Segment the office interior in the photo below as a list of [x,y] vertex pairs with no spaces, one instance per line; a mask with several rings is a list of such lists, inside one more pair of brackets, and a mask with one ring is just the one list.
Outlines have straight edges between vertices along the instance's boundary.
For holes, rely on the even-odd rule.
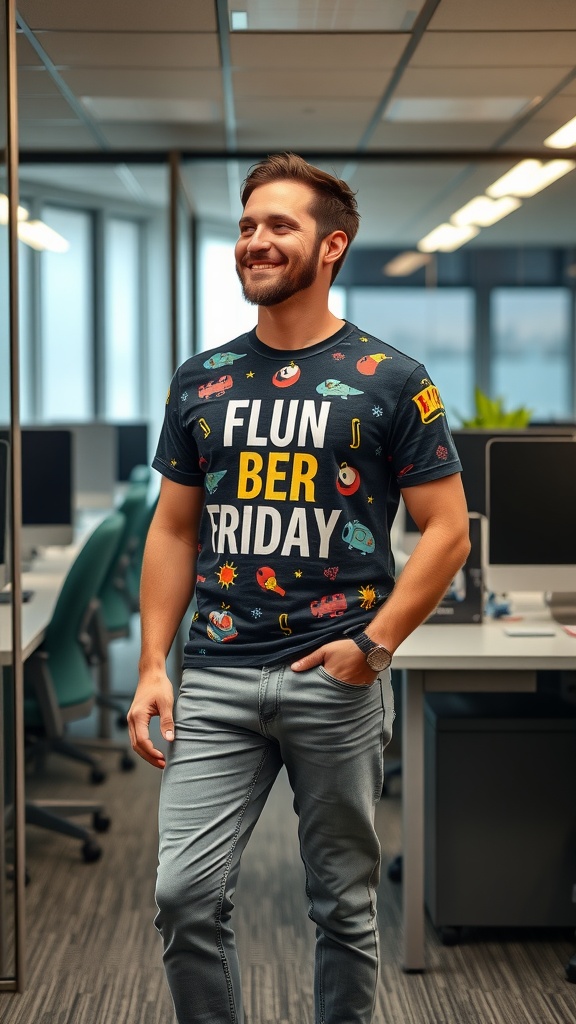
[[[4,635],[1,877],[0,1006],[9,1024],[30,1019],[42,1004],[45,1020],[172,1020],[153,934],[155,779],[144,764],[122,773],[116,757],[127,745],[114,711],[102,704],[70,734],[102,740],[106,781],[95,789],[86,767],[50,755],[35,775],[29,762],[23,696],[30,651],[22,650],[27,618],[42,593],[15,569],[60,565],[60,587],[84,537],[143,488],[151,510],[160,482],[154,472],[144,486],[136,468],[151,463],[172,372],[187,356],[222,344],[253,326],[256,312],[242,300],[233,262],[241,183],[251,165],[269,152],[292,150],[347,180],[358,193],[361,229],[331,293],[331,310],[426,364],[463,451],[476,446],[469,471],[471,512],[481,514],[484,581],[496,580],[489,608],[483,586],[481,619],[496,614],[511,628],[553,631],[554,637],[509,637],[527,656],[513,671],[533,669],[535,693],[503,693],[435,694],[427,699],[425,776],[436,787],[426,795],[426,965],[401,953],[403,882],[396,880],[409,866],[400,808],[408,776],[399,732],[389,753],[387,791],[376,812],[382,841],[382,974],[376,1021],[576,1022],[576,991],[568,962],[576,951],[576,831],[566,778],[576,759],[574,725],[576,626],[576,535],[571,526],[576,490],[576,134],[553,137],[576,116],[576,10],[571,0],[539,4],[517,0],[392,0],[357,3],[230,0],[73,4],[68,0],[0,0],[0,473],[5,481],[7,541],[0,559],[11,587]],[[246,955],[246,990],[251,1023],[312,1019],[309,948],[304,897],[286,905],[270,896],[260,922],[253,907],[276,857],[296,892],[301,884],[287,789],[280,785],[249,848],[238,900],[239,937]],[[533,875],[517,870],[518,912],[482,917],[477,904],[505,903],[506,889],[490,837],[503,835],[508,803],[492,820],[485,786],[477,793],[486,823],[475,849],[492,862],[487,891],[468,874],[477,903],[464,912],[465,887],[449,886],[454,801],[462,800],[465,837],[474,839],[474,805],[467,805],[463,760],[475,745],[501,781],[517,753],[539,766],[530,782],[535,806],[517,800],[540,833]],[[48,434],[70,463],[68,517],[60,538],[47,532],[24,460],[26,446]],[[29,795],[99,804],[86,821],[111,821],[109,834],[92,835],[103,855],[84,864],[79,841],[25,824]],[[93,664],[94,686],[125,693],[135,686],[139,620],[133,596],[127,636],[109,634],[105,666]],[[511,420],[477,431],[478,393],[502,400],[504,411],[527,410],[528,427]],[[133,957],[125,989],[110,982],[119,962],[104,947],[121,941]],[[538,695],[549,704],[546,732],[524,749]],[[415,537],[401,512],[394,533],[399,568]],[[440,628],[453,637],[461,613],[457,579]],[[496,522],[517,540],[485,565]],[[67,919],[90,951],[90,970],[66,933]],[[543,592],[561,595],[532,624]],[[138,935],[127,935],[130,900],[137,907]],[[526,570],[511,601],[512,579],[503,570]],[[53,969],[41,952],[48,933],[54,946]],[[517,466],[535,465],[531,492]],[[132,993],[142,991],[146,1016],[139,1017]],[[91,920],[104,935],[101,948],[90,934]],[[120,446],[134,444],[120,469]],[[53,935],[49,922],[58,917],[62,933]],[[399,723],[404,710],[397,680]],[[530,516],[520,513],[532,493]],[[551,875],[565,888],[549,890]],[[40,492],[55,502],[55,487]],[[540,919],[525,909],[541,905]]]

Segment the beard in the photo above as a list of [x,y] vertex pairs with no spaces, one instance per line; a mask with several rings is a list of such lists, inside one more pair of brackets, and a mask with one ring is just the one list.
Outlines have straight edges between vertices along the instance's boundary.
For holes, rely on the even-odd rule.
[[292,257],[292,270],[282,276],[280,281],[267,281],[248,280],[242,275],[251,273],[241,265],[236,264],[236,271],[241,283],[243,295],[246,301],[251,304],[268,307],[284,302],[295,294],[310,287],[315,281],[318,270],[318,259],[321,243],[320,239],[308,257]]

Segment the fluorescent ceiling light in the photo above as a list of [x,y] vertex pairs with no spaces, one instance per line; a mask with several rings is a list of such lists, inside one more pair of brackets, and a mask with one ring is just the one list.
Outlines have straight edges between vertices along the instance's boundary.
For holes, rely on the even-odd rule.
[[576,167],[576,162],[569,160],[554,160],[544,163],[534,159],[527,159],[520,162],[486,189],[487,194],[494,198],[499,198],[505,195],[512,195],[524,197],[532,196]]
[[485,195],[475,197],[453,214],[450,222],[456,226],[473,225],[484,227],[490,226],[520,207],[522,203],[520,199],[510,196],[504,196],[496,200]]
[[241,10],[230,10],[230,27],[232,31],[243,31],[248,29],[248,15],[247,11]]
[[233,20],[235,14],[246,14],[250,32],[264,31],[271,32],[411,32],[425,0],[369,0],[340,2],[336,3],[332,0],[228,0],[229,23],[232,30],[246,31],[247,25],[236,26]]
[[504,122],[519,115],[531,102],[525,97],[406,97],[395,99],[383,115],[383,119],[392,122]]
[[468,241],[479,233],[479,228],[472,225],[466,225],[458,227],[449,223],[443,223],[432,231],[417,243],[417,246],[420,251],[429,253],[437,251],[448,252],[452,252]]
[[38,251],[49,251],[59,253],[63,253],[69,250],[70,244],[66,239],[43,222],[39,220],[32,221],[21,221],[18,225],[18,236],[20,240]]
[[558,149],[569,148],[576,145],[576,116],[560,128],[545,139],[543,144],[549,147]]
[[383,273],[388,276],[397,277],[407,276],[431,262],[431,256],[423,252],[407,251],[396,256],[383,267]]
[[[9,216],[9,198],[4,194],[0,194],[0,225],[4,226],[8,224]],[[27,219],[29,214],[27,209],[21,206],[18,206],[18,212],[17,214],[19,222]]]
[[106,97],[83,96],[80,101],[97,120],[109,122],[184,123],[184,124],[213,123],[220,119],[218,104],[208,99],[180,98]]

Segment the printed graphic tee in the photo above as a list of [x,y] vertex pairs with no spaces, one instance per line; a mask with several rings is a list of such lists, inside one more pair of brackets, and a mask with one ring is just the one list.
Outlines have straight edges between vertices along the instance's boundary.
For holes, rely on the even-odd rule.
[[314,346],[290,351],[271,348],[258,339],[255,329],[222,347],[190,357],[176,372],[168,394],[165,419],[153,465],[163,475],[180,484],[204,488],[205,500],[200,525],[195,596],[197,604],[185,650],[184,667],[235,665],[258,666],[285,659],[339,637],[345,629],[367,623],[394,586],[394,562],[390,547],[390,530],[402,489],[461,471],[440,396],[422,364],[346,322],[336,334]]

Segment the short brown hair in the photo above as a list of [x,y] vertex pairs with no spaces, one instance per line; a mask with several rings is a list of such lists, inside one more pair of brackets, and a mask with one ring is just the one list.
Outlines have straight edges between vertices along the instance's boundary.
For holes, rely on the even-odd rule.
[[334,264],[332,270],[332,282],[335,278],[344,261],[349,246],[355,237],[358,230],[360,216],[358,212],[355,194],[344,181],[335,177],[306,162],[302,157],[290,152],[269,156],[251,167],[241,189],[241,201],[244,208],[253,191],[259,186],[279,180],[293,180],[307,185],[315,194],[309,212],[316,222],[318,241],[337,229],[344,231],[348,239],[348,246],[343,254]]

